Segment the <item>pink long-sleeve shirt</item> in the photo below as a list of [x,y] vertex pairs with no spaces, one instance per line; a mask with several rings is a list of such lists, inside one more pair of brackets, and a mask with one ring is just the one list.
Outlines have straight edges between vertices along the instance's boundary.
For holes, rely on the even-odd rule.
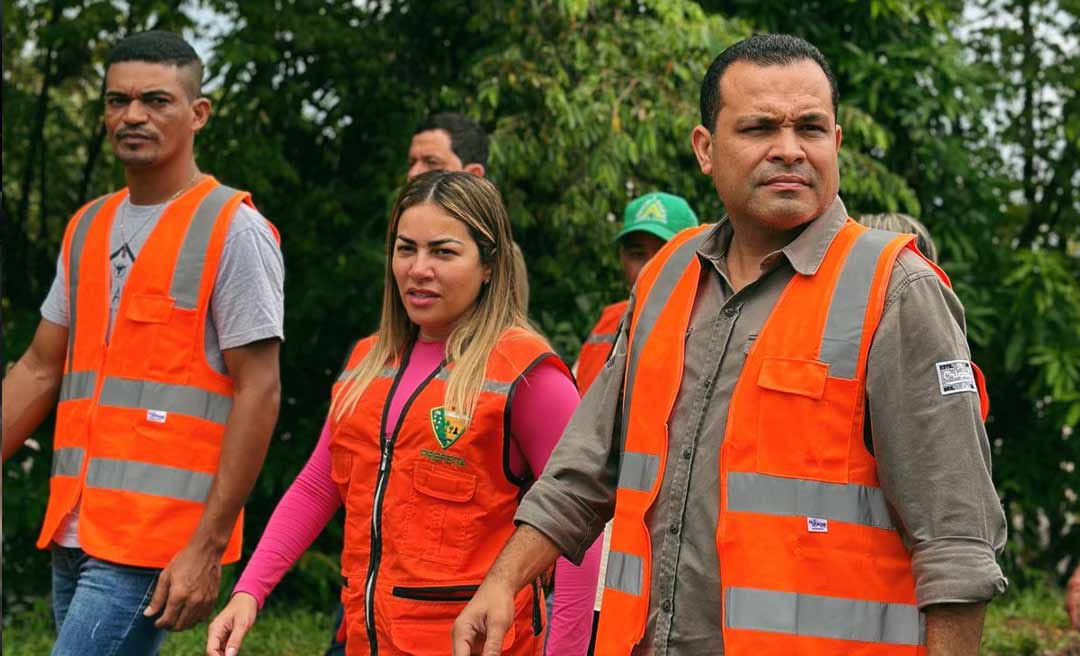
[[[261,607],[269,594],[288,570],[316,538],[343,502],[338,488],[331,478],[330,434],[328,421],[307,463],[277,506],[250,560],[233,591],[251,594]],[[510,465],[516,476],[528,473],[539,476],[579,401],[578,393],[573,383],[552,363],[545,361],[528,373],[512,398]],[[593,602],[599,566],[601,545],[599,540],[587,553],[581,565],[576,566],[562,558],[556,568],[556,594],[549,624],[547,654],[572,655],[586,653],[591,631]],[[417,341],[389,407],[387,425],[395,425],[405,403],[417,388],[440,364],[444,356],[445,342],[427,342]]]

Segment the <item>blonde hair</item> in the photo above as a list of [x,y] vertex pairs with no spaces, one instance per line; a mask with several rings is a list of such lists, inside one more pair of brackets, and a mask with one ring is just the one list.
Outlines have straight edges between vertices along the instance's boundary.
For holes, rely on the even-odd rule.
[[921,253],[937,264],[937,250],[928,230],[922,223],[913,217],[900,213],[865,214],[857,221],[866,227],[900,233],[912,234],[916,235],[916,245]]
[[497,188],[486,179],[464,172],[432,171],[410,179],[395,203],[387,232],[384,289],[381,317],[375,344],[346,380],[332,410],[334,418],[339,421],[354,409],[361,395],[384,367],[399,364],[407,348],[418,337],[419,327],[409,319],[392,272],[393,249],[402,213],[412,207],[431,203],[463,223],[479,248],[481,263],[491,268],[490,281],[482,286],[475,303],[456,323],[447,340],[446,353],[447,362],[454,365],[449,374],[444,401],[446,411],[467,418],[471,417],[482,388],[488,357],[503,333],[509,328],[522,328],[537,334],[528,321],[526,311],[527,284],[519,279],[524,269],[523,258],[513,241],[509,219]]

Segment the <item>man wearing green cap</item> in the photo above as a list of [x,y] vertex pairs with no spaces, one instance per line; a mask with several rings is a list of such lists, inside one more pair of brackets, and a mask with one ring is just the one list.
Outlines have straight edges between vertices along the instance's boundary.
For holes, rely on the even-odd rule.
[[[653,192],[633,200],[625,209],[623,227],[616,236],[620,258],[628,288],[632,288],[642,268],[660,249],[668,241],[681,230],[699,225],[697,217],[684,198],[667,193]],[[575,369],[579,390],[583,395],[601,370],[609,355],[628,302],[624,300],[606,307],[581,349]]]

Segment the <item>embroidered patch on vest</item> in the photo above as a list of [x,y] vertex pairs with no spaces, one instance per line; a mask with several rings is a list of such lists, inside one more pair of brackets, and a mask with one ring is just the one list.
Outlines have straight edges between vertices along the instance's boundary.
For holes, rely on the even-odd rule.
[[167,419],[167,411],[148,409],[146,415],[146,420],[155,423],[165,423]]
[[807,517],[807,528],[808,532],[827,533],[828,531],[828,520],[826,519],[811,517]]
[[936,363],[936,367],[941,395],[947,395],[964,392],[972,392],[977,393],[977,388],[971,364],[968,360],[955,360]]
[[430,420],[434,435],[438,443],[443,449],[447,449],[459,439],[467,428],[467,418],[447,411],[441,406],[430,410]]

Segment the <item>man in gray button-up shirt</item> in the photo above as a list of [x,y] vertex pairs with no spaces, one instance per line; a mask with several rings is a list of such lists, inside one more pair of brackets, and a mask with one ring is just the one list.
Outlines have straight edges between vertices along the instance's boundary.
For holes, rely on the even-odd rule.
[[[702,86],[702,123],[691,137],[701,171],[712,178],[729,216],[710,231],[696,252],[703,269],[687,334],[681,385],[668,422],[667,461],[659,493],[647,516],[652,557],[647,628],[632,653],[679,656],[723,653],[719,567],[715,538],[720,504],[719,457],[731,397],[750,347],[792,277],[814,275],[848,215],[840,199],[837,159],[842,129],[835,123],[836,85],[821,54],[806,42],[791,37],[763,35],[733,45],[713,62]],[[962,305],[921,258],[907,250],[895,262],[880,323],[869,351],[866,382],[871,427],[865,445],[876,457],[880,482],[912,559],[918,604],[927,615],[927,644],[930,655],[977,653],[985,602],[1006,588],[996,558],[1005,542],[1005,519],[990,477],[990,452],[976,393],[942,394],[935,364],[968,359]],[[519,529],[454,627],[455,656],[483,647],[483,654],[496,654],[513,614],[513,593],[560,555],[579,560],[614,512],[627,346],[625,324],[612,357],[580,405],[542,476],[524,498],[517,514]]]

